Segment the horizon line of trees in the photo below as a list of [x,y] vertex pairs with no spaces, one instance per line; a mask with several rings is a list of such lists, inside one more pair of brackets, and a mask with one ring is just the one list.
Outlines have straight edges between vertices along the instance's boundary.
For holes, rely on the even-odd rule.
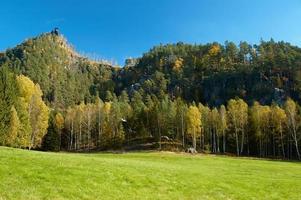
[[136,91],[131,99],[125,91],[118,97],[108,92],[104,102],[98,96],[93,103],[84,103],[68,108],[65,112],[53,114],[54,123],[53,128],[55,134],[48,133],[49,138],[56,137],[58,142],[56,148],[49,142],[48,150],[84,151],[114,149],[126,149],[132,146],[153,143],[155,149],[182,151],[190,147],[202,152],[221,154],[235,154],[239,156],[249,156],[268,157],[288,159],[300,159],[299,143],[301,134],[300,130],[301,120],[300,106],[290,98],[281,106],[275,103],[269,106],[255,101],[251,106],[239,98],[229,100],[226,106],[212,107],[198,103],[187,104],[180,98],[173,100],[166,95],[161,99],[148,95],[144,98]]

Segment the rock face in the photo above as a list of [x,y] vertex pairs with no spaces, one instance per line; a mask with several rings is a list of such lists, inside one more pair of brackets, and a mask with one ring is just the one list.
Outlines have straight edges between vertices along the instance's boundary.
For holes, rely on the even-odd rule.
[[139,61],[139,59],[131,58],[127,58],[129,59],[126,59],[125,63],[125,67],[133,67],[137,65]]
[[57,36],[59,36],[59,28],[55,27],[57,28],[54,28],[51,32],[51,34],[53,34]]

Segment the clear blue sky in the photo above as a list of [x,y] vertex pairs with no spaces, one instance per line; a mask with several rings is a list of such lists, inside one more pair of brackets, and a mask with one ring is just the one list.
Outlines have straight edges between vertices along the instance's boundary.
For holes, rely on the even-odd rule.
[[228,40],[236,42],[243,40],[253,43],[258,43],[261,38],[265,40],[273,39],[287,41],[293,44],[301,46],[301,0],[171,0],[25,0],[1,1],[0,12],[1,19],[0,28],[0,50],[15,46],[26,38],[35,36],[43,32],[47,32],[57,26],[78,51],[94,54],[104,58],[117,60],[119,64],[123,64],[125,57],[136,57],[149,50],[152,46],[162,43],[172,43],[180,41],[192,43],[204,43],[216,41],[221,42]]

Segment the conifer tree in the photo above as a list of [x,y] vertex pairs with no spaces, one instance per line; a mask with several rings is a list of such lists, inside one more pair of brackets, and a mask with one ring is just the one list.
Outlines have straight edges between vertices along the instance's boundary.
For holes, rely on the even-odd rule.
[[16,84],[15,77],[15,75],[9,71],[8,67],[4,66],[0,68],[0,144],[5,145],[5,139],[9,130],[10,121],[11,117],[11,108],[15,105],[16,105],[18,98],[17,99],[18,93],[18,88]]

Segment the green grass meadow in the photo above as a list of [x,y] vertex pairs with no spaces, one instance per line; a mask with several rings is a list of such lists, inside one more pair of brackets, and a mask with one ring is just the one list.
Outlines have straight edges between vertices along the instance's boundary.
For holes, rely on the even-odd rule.
[[301,163],[293,162],[274,161],[244,158],[236,158],[220,156],[179,154],[163,152],[146,152],[117,154],[107,153],[78,154],[72,153],[48,153],[0,147],[0,199],[92,199],[223,199],[301,199]]

